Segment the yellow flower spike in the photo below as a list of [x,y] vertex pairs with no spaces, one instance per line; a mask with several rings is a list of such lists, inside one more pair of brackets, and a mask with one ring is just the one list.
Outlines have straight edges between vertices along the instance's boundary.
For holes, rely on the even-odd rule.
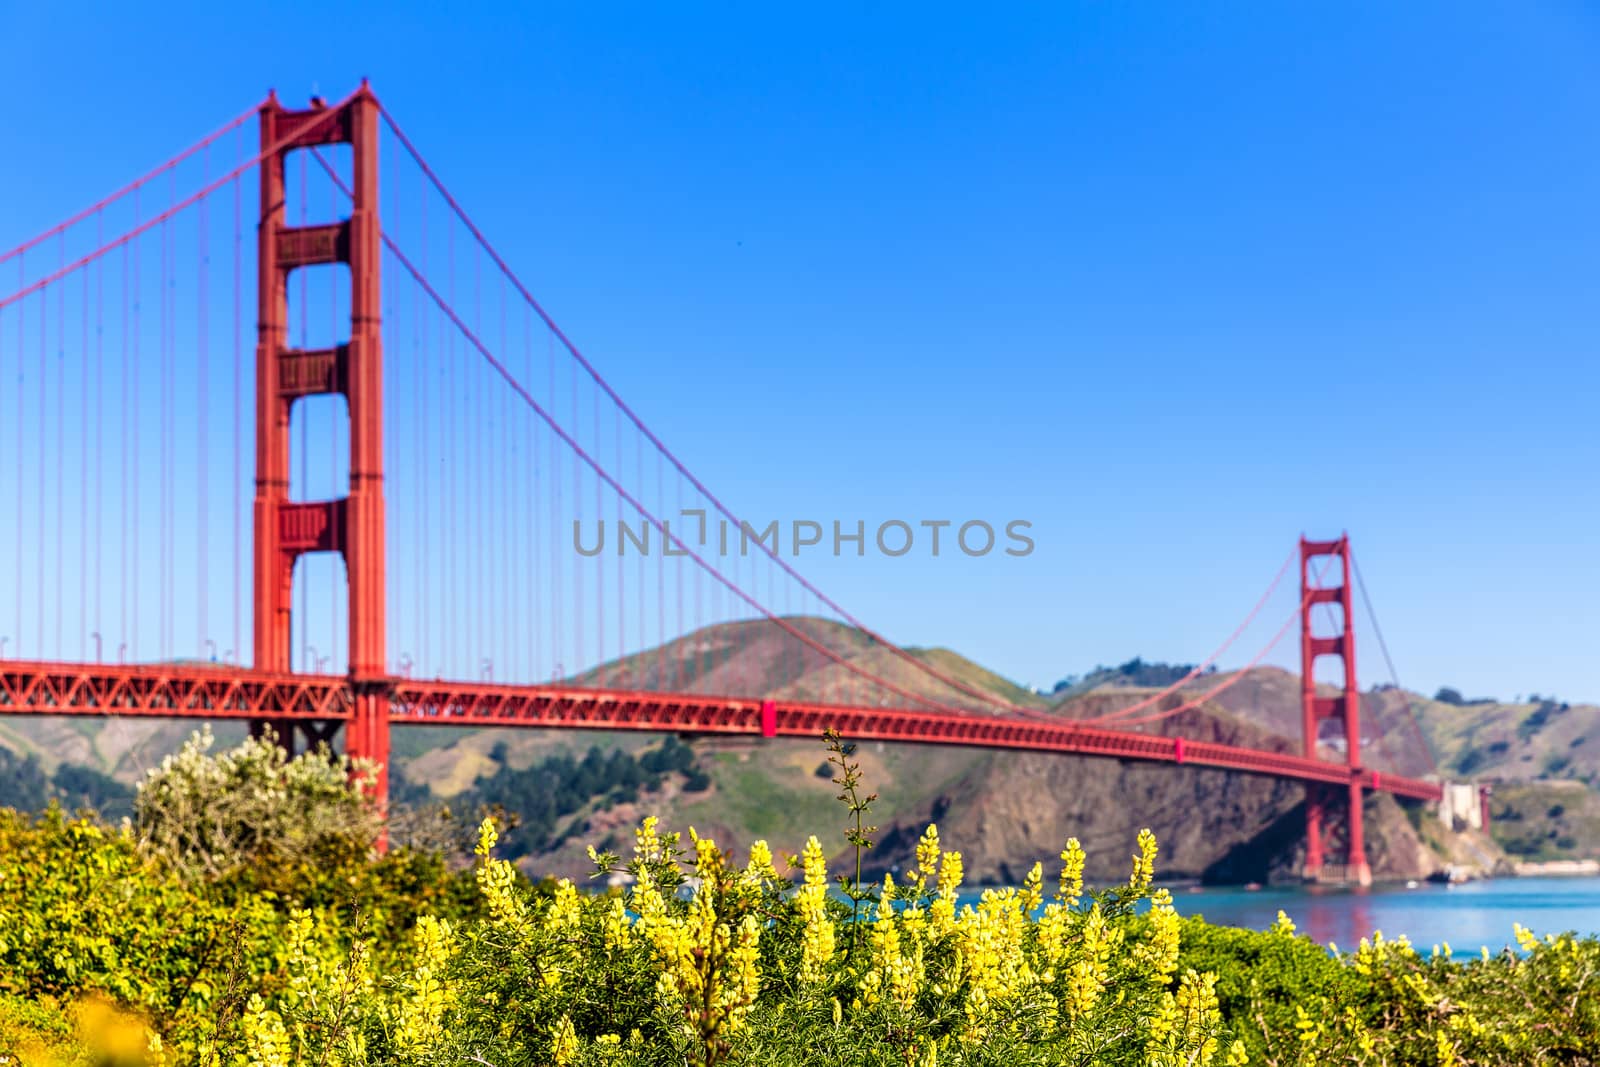
[[578,1049],[578,1041],[573,1024],[569,1016],[563,1014],[554,1028],[552,1035],[551,1053],[555,1067],[566,1067],[576,1056]]
[[695,848],[695,862],[696,874],[705,882],[715,883],[723,865],[722,856],[713,839],[700,837],[692,826],[690,828],[690,836]]
[[498,834],[493,819],[486,816],[479,827],[478,840],[474,853],[481,858],[487,858],[492,852],[498,841]]
[[418,920],[413,932],[414,960],[410,984],[410,995],[399,1006],[394,1038],[397,1049],[408,1054],[421,1054],[437,1044],[443,1035],[443,1020],[452,992],[443,979],[444,972],[454,951],[454,938],[449,922],[424,914]]
[[635,831],[635,857],[643,861],[653,861],[661,858],[661,841],[656,831],[659,821],[657,816],[652,815],[645,818],[640,826]]
[[1296,932],[1296,925],[1281,908],[1277,914],[1277,918],[1270,932],[1283,936],[1294,936]]
[[1059,858],[1064,862],[1058,885],[1057,899],[1071,907],[1076,907],[1082,895],[1085,854],[1078,839],[1074,837],[1069,838]]
[[938,885],[942,895],[947,894],[953,898],[962,883],[964,875],[963,859],[960,851],[947,851],[942,854],[942,863],[938,878]]
[[1129,888],[1137,892],[1148,888],[1153,878],[1154,870],[1154,863],[1158,850],[1156,839],[1152,831],[1146,828],[1140,831],[1137,840],[1139,851],[1133,857],[1133,866],[1129,881]]
[[1247,1051],[1243,1041],[1235,1039],[1230,1045],[1226,1062],[1227,1067],[1248,1067],[1249,1061]]
[[767,841],[763,839],[753,843],[750,849],[749,857],[745,870],[746,882],[758,886],[769,880],[776,880],[777,874],[773,861],[773,855]]
[[916,850],[917,870],[915,880],[919,895],[924,892],[929,881],[937,879],[937,873],[940,856],[940,842],[937,824],[929,824],[918,843]]
[[1072,1015],[1081,1015],[1093,1005],[1105,988],[1107,967],[1111,954],[1111,944],[1106,929],[1106,924],[1098,903],[1091,906],[1080,932],[1079,958],[1072,965],[1068,973],[1067,990],[1067,1004]]
[[1170,892],[1164,888],[1155,890],[1152,896],[1149,933],[1146,940],[1134,946],[1133,955],[1136,962],[1162,977],[1169,977],[1176,971],[1179,953],[1180,919],[1172,903]]
[[562,878],[557,884],[549,908],[546,921],[550,929],[557,932],[566,932],[575,930],[580,926],[582,910],[578,892],[570,879]]
[[603,943],[608,950],[624,949],[633,943],[633,929],[628,919],[624,902],[619,896],[612,900],[604,920],[602,929]]
[[825,857],[819,840],[813,835],[807,840],[802,856],[804,880],[796,895],[796,906],[805,925],[798,977],[802,984],[816,984],[822,981],[834,954],[835,934],[833,922],[827,915],[828,878]]
[[281,1017],[277,1012],[267,1008],[259,994],[252,994],[241,1022],[249,1067],[288,1067],[290,1055],[290,1044],[288,1031]]
[[1041,906],[1043,900],[1042,889],[1042,863],[1036,862],[1025,877],[1022,889],[1022,909],[1025,914],[1031,914]]

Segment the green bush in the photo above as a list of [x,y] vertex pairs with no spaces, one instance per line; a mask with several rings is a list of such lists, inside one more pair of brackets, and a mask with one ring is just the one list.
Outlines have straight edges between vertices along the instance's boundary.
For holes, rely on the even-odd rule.
[[[1340,955],[1297,935],[1286,919],[1264,934],[1179,919],[1165,890],[1152,888],[1156,841],[1142,833],[1127,882],[1106,892],[1082,888],[1083,849],[1069,840],[1050,893],[1037,865],[1019,887],[986,891],[976,905],[957,906],[963,864],[929,826],[910,872],[897,883],[830,885],[823,845],[812,837],[801,857],[778,860],[758,841],[741,861],[691,830],[688,854],[650,818],[638,829],[631,859],[595,854],[596,873],[632,880],[627,889],[587,893],[566,880],[533,887],[493,851],[498,832],[486,821],[471,871],[452,870],[440,856],[406,849],[378,859],[345,819],[352,789],[318,769],[195,751],[182,757],[181,782],[228,781],[213,761],[291,780],[316,779],[341,834],[306,848],[301,862],[270,870],[262,856],[286,857],[244,828],[228,834],[119,832],[53,808],[37,818],[0,812],[0,1063],[222,1065],[244,1067],[483,1064],[495,1067],[726,1064],[930,1067],[1068,1064],[1152,1067],[1226,1065],[1588,1065],[1600,1047],[1600,940],[1563,935],[1539,939],[1518,927],[1519,950],[1461,963],[1379,935]],[[870,842],[858,771],[836,748],[855,848]],[[174,842],[232,842],[200,864]],[[230,808],[278,819],[278,803]]]

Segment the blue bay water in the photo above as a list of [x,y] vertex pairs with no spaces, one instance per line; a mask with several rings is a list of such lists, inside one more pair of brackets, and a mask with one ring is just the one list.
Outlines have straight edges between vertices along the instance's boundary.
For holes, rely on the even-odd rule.
[[1272,925],[1280,908],[1295,922],[1299,932],[1323,944],[1333,942],[1347,952],[1378,929],[1389,939],[1404,934],[1421,953],[1447,942],[1456,956],[1477,955],[1485,945],[1492,953],[1514,944],[1513,925],[1519,923],[1540,935],[1569,931],[1600,936],[1600,877],[1527,877],[1479,881],[1454,886],[1421,882],[1415,889],[1388,885],[1363,891],[1316,887],[1269,888],[1253,891],[1232,887],[1174,891],[1174,906],[1184,916],[1202,916],[1212,923],[1261,930]]

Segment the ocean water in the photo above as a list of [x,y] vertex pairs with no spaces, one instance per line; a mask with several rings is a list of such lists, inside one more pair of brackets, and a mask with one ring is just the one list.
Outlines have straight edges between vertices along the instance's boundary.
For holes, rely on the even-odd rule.
[[1378,929],[1389,939],[1404,934],[1421,953],[1447,942],[1455,956],[1477,955],[1484,946],[1494,953],[1514,944],[1513,925],[1519,923],[1540,935],[1570,931],[1600,936],[1600,877],[1528,877],[1496,879],[1456,885],[1421,883],[1415,888],[1387,885],[1366,890],[1346,890],[1317,887],[1269,888],[1253,891],[1230,887],[1173,891],[1174,905],[1182,916],[1201,916],[1213,923],[1261,930],[1271,926],[1281,908],[1296,924],[1298,931],[1325,945],[1331,942],[1348,951]]

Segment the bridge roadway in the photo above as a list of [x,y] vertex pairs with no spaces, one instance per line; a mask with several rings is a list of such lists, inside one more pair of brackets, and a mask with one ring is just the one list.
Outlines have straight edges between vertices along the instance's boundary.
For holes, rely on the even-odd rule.
[[[390,725],[445,725],[671,732],[687,734],[817,738],[830,725],[847,739],[940,744],[1051,752],[1209,767],[1301,781],[1345,785],[1357,780],[1363,788],[1431,801],[1441,800],[1441,784],[1283,753],[1056,721],[985,715],[549,685],[522,685],[428,681],[394,677],[371,682],[387,690]],[[222,719],[349,720],[356,693],[348,676],[272,673],[206,664],[94,665],[0,660],[0,715],[29,714]]]

